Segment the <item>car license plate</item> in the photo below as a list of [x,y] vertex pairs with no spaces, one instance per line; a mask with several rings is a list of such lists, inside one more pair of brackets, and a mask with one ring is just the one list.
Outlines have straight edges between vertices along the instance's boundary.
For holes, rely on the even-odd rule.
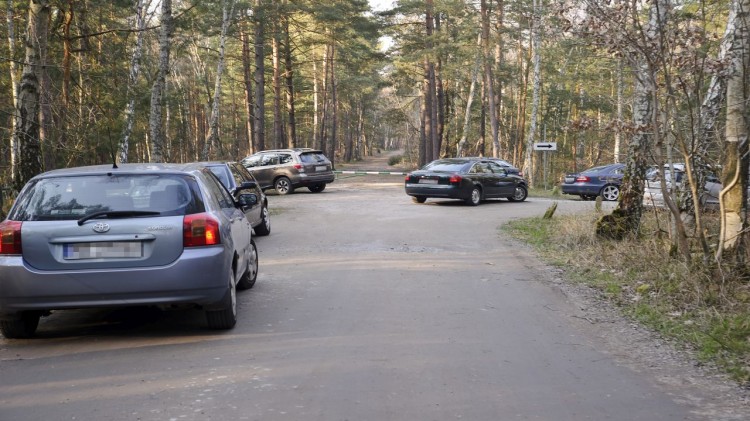
[[565,177],[565,183],[568,183],[569,184],[574,182],[575,180],[575,178],[573,177]]
[[439,180],[435,179],[420,179],[419,182],[419,184],[437,184]]
[[99,258],[139,258],[143,256],[142,242],[98,242],[65,244],[63,250],[63,257],[67,260],[96,259]]
[[327,166],[316,166],[315,169],[317,171],[325,171],[327,170]]

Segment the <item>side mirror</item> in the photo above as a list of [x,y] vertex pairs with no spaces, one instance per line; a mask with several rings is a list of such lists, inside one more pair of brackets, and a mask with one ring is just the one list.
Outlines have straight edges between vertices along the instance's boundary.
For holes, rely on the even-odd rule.
[[257,183],[253,181],[244,181],[239,186],[235,188],[234,193],[236,194],[243,190],[252,189],[256,189],[257,187]]
[[245,193],[239,195],[237,202],[239,206],[243,207],[252,208],[258,204],[258,196],[253,193]]

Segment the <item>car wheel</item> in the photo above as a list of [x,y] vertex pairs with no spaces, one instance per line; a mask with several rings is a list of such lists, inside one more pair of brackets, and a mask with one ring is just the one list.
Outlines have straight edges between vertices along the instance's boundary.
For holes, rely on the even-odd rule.
[[416,203],[425,203],[427,198],[426,197],[418,196],[412,196],[412,201]]
[[481,190],[477,187],[473,187],[470,197],[466,200],[467,205],[476,206],[481,202]]
[[607,185],[602,189],[601,194],[602,198],[607,201],[614,201],[618,199],[619,195],[619,187],[615,185]]
[[521,202],[525,200],[527,197],[528,193],[526,188],[522,186],[517,186],[514,192],[513,196],[509,197],[509,201],[517,202]]
[[258,254],[256,245],[254,241],[255,240],[251,240],[251,249],[248,255],[248,262],[247,269],[238,283],[236,287],[240,290],[244,290],[249,289],[253,287],[256,281],[258,272]]
[[293,192],[293,188],[290,181],[288,177],[281,177],[274,182],[274,187],[279,195],[284,195],[289,194]]
[[232,329],[235,325],[237,320],[237,290],[234,281],[234,271],[229,269],[229,281],[228,290],[223,301],[223,308],[219,310],[214,310],[206,311],[206,318],[209,329],[220,330]]
[[308,187],[309,190],[313,193],[317,193],[321,192],[325,189],[326,185],[327,184],[316,184]]
[[266,236],[270,234],[271,228],[270,213],[267,206],[263,206],[261,210],[261,221],[259,225],[253,229],[258,236]]
[[39,323],[40,313],[36,312],[24,312],[19,315],[19,317],[7,320],[0,320],[0,330],[5,338],[12,339],[28,338],[34,335]]

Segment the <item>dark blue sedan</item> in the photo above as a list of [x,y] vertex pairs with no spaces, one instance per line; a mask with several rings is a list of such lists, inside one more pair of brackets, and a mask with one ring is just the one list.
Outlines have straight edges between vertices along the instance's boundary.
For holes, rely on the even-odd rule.
[[619,197],[620,191],[620,187],[623,177],[625,165],[619,163],[590,168],[580,173],[566,175],[561,186],[562,193],[573,195],[577,195],[586,200],[592,200],[599,196],[608,201],[616,201]]
[[405,179],[405,191],[416,203],[424,203],[427,198],[441,198],[460,199],[473,206],[478,205],[481,201],[492,198],[506,198],[512,201],[520,202],[526,200],[528,189],[525,180],[516,174],[510,173],[495,162],[491,160],[480,158],[450,158],[433,161],[421,169],[408,174]]

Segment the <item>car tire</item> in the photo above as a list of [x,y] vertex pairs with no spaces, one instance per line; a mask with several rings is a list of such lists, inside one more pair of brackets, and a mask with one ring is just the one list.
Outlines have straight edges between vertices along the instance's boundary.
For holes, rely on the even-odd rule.
[[259,225],[254,228],[255,234],[259,236],[266,236],[270,234],[271,230],[270,211],[269,213],[268,207],[264,205],[261,211],[261,221]]
[[476,187],[473,187],[470,195],[468,199],[465,200],[466,204],[470,205],[471,206],[476,206],[480,204],[482,196],[480,188],[475,186]]
[[206,311],[206,319],[209,328],[215,330],[227,330],[232,328],[235,326],[237,319],[237,289],[234,282],[234,271],[229,269],[229,281],[228,290],[223,300],[221,309],[217,310],[210,310]]
[[509,197],[509,201],[516,202],[521,202],[525,200],[527,198],[528,192],[526,188],[522,186],[517,186],[515,189],[513,196]]
[[313,193],[319,193],[323,191],[325,189],[326,185],[327,184],[321,183],[323,184],[317,184],[309,186],[308,189]]
[[274,188],[279,195],[286,195],[292,193],[294,189],[289,178],[285,177],[279,177],[274,183]]
[[245,290],[249,289],[253,287],[256,281],[258,272],[258,254],[256,245],[254,241],[255,240],[251,240],[251,249],[248,255],[248,265],[244,273],[237,284],[237,289],[241,290]]
[[19,339],[32,337],[36,331],[41,314],[37,312],[24,312],[19,315],[19,317],[7,320],[0,320],[0,330],[5,338],[12,339]]
[[618,199],[620,191],[618,186],[614,185],[607,185],[602,189],[600,194],[605,201],[614,201]]
[[412,196],[412,201],[420,204],[425,203],[427,198],[422,196]]

